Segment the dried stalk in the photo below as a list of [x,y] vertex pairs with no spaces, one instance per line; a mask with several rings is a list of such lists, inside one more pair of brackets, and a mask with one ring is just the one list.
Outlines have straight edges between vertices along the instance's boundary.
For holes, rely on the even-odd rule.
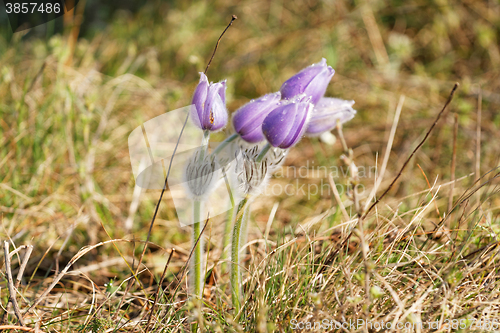
[[16,299],[16,289],[14,285],[12,275],[10,263],[9,248],[9,243],[6,241],[4,241],[4,246],[5,266],[9,293],[10,297],[10,301],[13,306],[15,314],[21,326],[25,326],[21,312]]

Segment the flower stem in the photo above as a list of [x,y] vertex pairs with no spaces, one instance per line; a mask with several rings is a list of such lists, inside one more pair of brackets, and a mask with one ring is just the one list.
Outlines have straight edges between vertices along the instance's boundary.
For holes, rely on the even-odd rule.
[[[193,201],[193,219],[195,223],[193,225],[193,242],[196,246],[193,251],[193,285],[194,287],[193,292],[196,298],[202,299],[204,283],[203,276],[204,263],[203,262],[203,240],[201,237],[202,226],[201,221],[201,209],[202,203],[199,201]],[[199,237],[197,245],[196,242]]]
[[210,136],[210,132],[209,130],[205,130],[203,134],[202,142],[201,145],[202,147],[200,157],[200,163],[202,163],[206,152],[208,148],[208,144]]
[[230,206],[231,206],[228,212],[227,216],[227,220],[225,226],[224,234],[223,239],[223,243],[222,250],[223,248],[221,270],[223,274],[228,271],[227,270],[227,264],[224,260],[228,259],[230,253],[231,252],[226,250],[231,241],[231,232],[234,222],[235,216],[237,211],[233,205],[231,202]]
[[241,246],[242,227],[245,224],[243,220],[247,218],[246,206],[248,201],[248,197],[243,198],[238,206],[236,216],[236,220],[233,231],[232,244],[232,249],[231,272],[230,277],[232,297],[233,306],[235,310],[235,315],[238,315],[241,309],[241,292],[240,279],[241,275],[239,254]]
[[213,152],[214,155],[216,155],[220,153],[227,145],[236,139],[239,135],[240,134],[236,133],[227,138],[219,144],[215,150]]
[[256,159],[256,162],[261,162],[265,156],[272,146],[268,143],[263,147],[263,148],[261,152],[259,154]]
[[[203,240],[201,236],[202,229],[201,216],[202,201],[196,200],[193,203],[193,245],[196,245],[193,250],[193,293],[197,299],[201,300],[203,296],[204,282]],[[210,131],[206,130],[203,134],[202,145],[200,153],[199,164],[203,163],[204,156],[208,147],[208,144],[210,135]],[[199,239],[198,243],[195,242]]]

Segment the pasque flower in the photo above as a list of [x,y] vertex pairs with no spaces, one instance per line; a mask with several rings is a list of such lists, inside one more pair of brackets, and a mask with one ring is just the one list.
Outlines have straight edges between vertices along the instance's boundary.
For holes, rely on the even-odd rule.
[[332,130],[336,125],[338,120],[339,122],[344,123],[350,120],[355,116],[356,112],[352,107],[355,102],[351,100],[344,100],[336,98],[321,98],[317,104],[315,105],[310,117],[305,135],[312,136],[316,136],[321,134],[324,132]]
[[269,113],[267,117],[263,120],[262,129],[263,133],[270,145],[284,149],[291,147],[299,141],[304,134],[307,127],[308,118],[313,106],[310,102],[310,97],[305,97],[305,95],[300,95],[295,98],[282,101],[279,106]]
[[320,62],[307,67],[284,82],[280,90],[283,99],[289,99],[301,94],[305,94],[311,98],[310,102],[315,105],[323,96],[329,83],[335,72],[334,69],[326,64],[326,60],[324,57]]
[[203,130],[217,131],[226,126],[228,119],[228,114],[225,103],[226,80],[216,83],[209,83],[207,77],[204,73],[200,73],[201,77],[198,85],[194,93],[192,103],[194,107],[191,111],[191,118],[194,124],[199,128]]
[[240,135],[242,139],[250,143],[256,143],[264,140],[264,136],[262,132],[262,124],[266,116],[278,106],[281,98],[280,92],[265,95],[246,104],[236,111],[232,119],[235,131]]

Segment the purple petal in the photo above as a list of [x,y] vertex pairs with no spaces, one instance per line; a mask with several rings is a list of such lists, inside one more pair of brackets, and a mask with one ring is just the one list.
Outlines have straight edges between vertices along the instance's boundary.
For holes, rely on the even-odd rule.
[[217,94],[213,103],[212,106],[213,123],[209,129],[212,131],[217,131],[225,127],[228,121],[228,113],[226,107],[221,98],[220,95]]
[[201,128],[201,123],[202,115],[204,108],[204,104],[206,100],[209,86],[208,79],[204,73],[200,73],[201,77],[199,83],[196,88],[193,97],[192,102],[195,106],[196,112],[197,113],[191,112],[191,118],[195,125]]
[[201,129],[203,129],[201,124],[196,105],[192,104],[190,108],[190,117],[195,126]]
[[244,140],[247,134],[256,130],[261,130],[262,123],[266,116],[279,105],[281,95],[278,91],[277,93],[268,94],[246,104],[236,111],[233,117],[233,124],[236,132],[240,134]]
[[334,69],[328,66],[323,69],[323,71],[313,78],[307,86],[305,90],[306,95],[311,96],[311,103],[316,104],[324,95],[326,91],[328,85],[335,72]]
[[[223,89],[223,85],[221,83],[217,83],[213,84],[210,84],[205,104],[204,109],[201,116],[201,123],[204,129],[212,129],[214,124],[217,121],[219,124],[219,120],[215,118],[218,117],[223,116],[221,109],[225,110],[225,105],[222,100],[219,94],[220,89]],[[226,110],[225,120],[227,123],[227,112]]]
[[224,81],[219,82],[222,86],[219,90],[219,94],[224,105],[226,104],[226,92],[227,86],[226,84],[227,80],[222,80]]
[[262,128],[260,127],[256,128],[253,131],[247,132],[243,135],[241,135],[241,138],[245,141],[249,143],[257,143],[264,140],[265,138],[263,133],[262,132]]
[[295,103],[283,104],[285,105],[280,106],[271,112],[269,114],[264,120],[262,126],[262,130],[265,136],[268,141],[272,146],[277,147],[281,145],[281,144],[289,134],[292,127],[293,127],[297,110]]
[[295,119],[294,124],[289,134],[279,147],[283,149],[289,148],[294,145],[300,140],[304,133],[306,129],[306,125],[310,111],[314,106],[310,103],[298,103],[294,105],[296,105],[297,111]]
[[301,94],[305,92],[307,87],[315,77],[321,73],[327,67],[325,57],[320,62],[307,67],[301,71],[284,82],[280,90],[282,95],[282,99],[288,99],[292,98],[297,95]]
[[357,112],[352,107],[355,101],[349,100],[345,100],[334,98],[322,98],[316,105],[313,111],[307,128],[306,135],[313,136],[319,135],[324,132],[332,130],[336,125],[338,119],[342,124],[352,119]]

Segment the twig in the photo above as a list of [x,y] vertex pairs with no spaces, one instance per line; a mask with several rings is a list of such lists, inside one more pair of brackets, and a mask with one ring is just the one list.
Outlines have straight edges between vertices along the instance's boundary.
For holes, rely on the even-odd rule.
[[412,152],[405,162],[401,168],[399,172],[388,187],[382,194],[368,209],[361,217],[360,219],[365,218],[368,214],[385,196],[392,188],[401,176],[404,170],[412,158],[415,154],[422,146],[428,138],[430,134],[436,125],[442,115],[453,98],[455,92],[459,85],[460,84],[456,83],[455,84],[445,104],[442,109],[438,114],[434,122],[431,126],[422,140]]
[[381,167],[380,172],[377,172],[377,177],[375,185],[369,196],[368,200],[367,200],[364,208],[365,212],[368,208],[371,201],[375,196],[378,189],[384,177],[387,166],[390,156],[395,135],[398,125],[400,116],[405,99],[405,95],[401,95],[396,109],[394,117],[393,122],[389,136]]
[[[445,104],[442,109],[437,116],[434,122],[427,132],[424,138],[419,144],[412,152],[408,158],[403,165],[398,174],[393,180],[389,186],[379,198],[362,214],[358,220],[358,224],[362,222],[366,217],[371,210],[379,203],[401,176],[405,168],[413,156],[420,148],[425,142],[434,128],[447,107],[450,103],[459,84],[456,82]],[[351,231],[347,237],[343,241],[341,245],[336,249],[334,253],[330,255],[325,261],[325,265],[321,268],[320,272],[324,271],[328,265],[332,262],[334,258],[338,253],[345,245],[353,235],[353,231]]]
[[[167,173],[164,184],[153,215],[148,232],[147,238],[142,252],[140,256],[138,264],[134,275],[137,280],[137,274],[139,270],[148,245],[154,223],[164,194],[167,188],[168,180],[172,164],[173,159],[176,153],[179,143],[181,137],[183,133],[185,127],[189,118],[189,113],[185,120],[177,141],[175,148],[171,157]],[[220,41],[222,37],[230,26],[232,25],[233,21],[238,18],[233,14],[231,21],[221,35],[218,40],[211,58],[205,70],[205,74],[214,56]],[[125,298],[133,284],[132,281],[127,287],[120,301],[118,309],[121,307]],[[118,310],[115,314],[114,319],[116,319],[118,315]]]
[[158,300],[159,292],[162,288],[162,286],[167,270],[168,266],[175,251],[175,250],[176,249],[172,248],[168,259],[166,263],[156,292],[154,302],[151,308],[146,326],[146,333],[150,332],[149,331],[149,325],[152,318],[153,313]]
[[[433,185],[432,187],[424,171],[421,166],[417,163],[417,166],[420,170],[425,179],[429,189],[429,191],[431,194],[431,196],[435,194],[432,193]],[[440,220],[442,220],[441,214],[440,214],[438,205],[436,201],[434,201],[434,204],[435,208]],[[437,177],[435,181],[436,183],[437,179]]]
[[77,261],[87,253],[91,251],[96,248],[109,243],[120,242],[129,242],[128,240],[120,239],[113,239],[111,240],[105,241],[94,245],[85,247],[80,250],[68,263],[62,271],[54,278],[52,282],[49,286],[38,298],[25,312],[23,316],[25,316],[44,299],[57,284],[68,271],[75,262]]
[[214,58],[216,52],[221,39],[225,33],[232,24],[237,18],[237,16],[236,15],[232,15],[232,18],[230,22],[220,36],[219,39],[218,39],[211,57],[208,63],[204,72],[206,74],[211,63],[213,58]]
[[345,154],[350,155],[349,152],[343,133],[342,129],[342,125],[340,121],[341,120],[337,120],[336,129],[338,133],[339,137],[341,141],[342,146],[345,153]]
[[350,220],[349,214],[347,212],[338,192],[335,182],[333,178],[332,173],[330,173],[329,176],[329,182],[336,201],[343,215],[345,220],[348,221]]
[[57,275],[59,272],[59,259],[65,247],[69,241],[74,230],[76,226],[76,224],[73,224],[70,228],[67,233],[67,235],[64,241],[56,255],[55,261],[56,266],[54,275]]
[[15,254],[28,247],[27,245],[22,245],[18,247],[17,248],[10,252],[9,256],[12,260],[12,258]]
[[15,288],[18,289],[19,286],[22,279],[23,274],[29,260],[31,254],[33,250],[33,245],[28,245],[27,248],[25,255],[24,255],[22,263],[19,270],[18,274],[16,278]]
[[454,121],[453,142],[452,160],[451,167],[451,182],[449,195],[448,206],[448,214],[450,214],[453,206],[453,194],[455,182],[456,159],[457,147],[458,125],[458,115],[456,112],[454,115]]
[[0,330],[19,330],[28,332],[32,332],[35,330],[32,328],[22,326],[10,325],[0,325]]
[[[175,155],[181,138],[186,125],[189,118],[189,113],[186,117],[171,158],[170,159],[169,165],[165,181],[152,218],[143,250],[141,253],[134,275],[135,279],[137,279],[137,275],[143,260],[151,235],[153,226],[164,194],[167,188],[168,180],[173,160]],[[134,283],[133,281],[128,284],[126,289],[120,301],[118,308],[119,310],[123,303],[126,296]],[[113,318],[116,319],[120,311],[117,311]]]
[[[27,249],[21,265],[17,276],[16,278],[15,289],[18,289],[20,283],[22,279],[23,274],[28,262],[30,256],[33,249],[33,245],[24,245],[20,246],[9,254],[9,259],[13,257],[13,255],[20,251],[20,250],[25,248]],[[10,313],[11,304],[9,301],[7,304],[6,310],[3,315],[2,318],[2,322],[5,322],[7,318],[9,311]]]
[[[480,167],[481,145],[481,129],[482,107],[482,94],[481,89],[479,89],[478,100],[477,112],[476,129],[476,141],[475,168],[475,172],[476,176],[475,179],[478,180],[480,176]],[[478,190],[477,195],[477,201],[480,202],[480,193]]]
[[374,16],[373,12],[368,4],[362,7],[362,18],[367,30],[368,36],[371,43],[379,66],[382,67],[386,66],[389,62],[389,58],[379,29]]
[[14,310],[16,316],[21,326],[25,326],[24,323],[20,309],[17,303],[16,296],[16,289],[14,286],[11,269],[10,265],[9,248],[9,243],[6,241],[4,241],[4,245],[5,267],[6,271],[8,286],[8,288],[10,296],[10,302],[12,303]]

